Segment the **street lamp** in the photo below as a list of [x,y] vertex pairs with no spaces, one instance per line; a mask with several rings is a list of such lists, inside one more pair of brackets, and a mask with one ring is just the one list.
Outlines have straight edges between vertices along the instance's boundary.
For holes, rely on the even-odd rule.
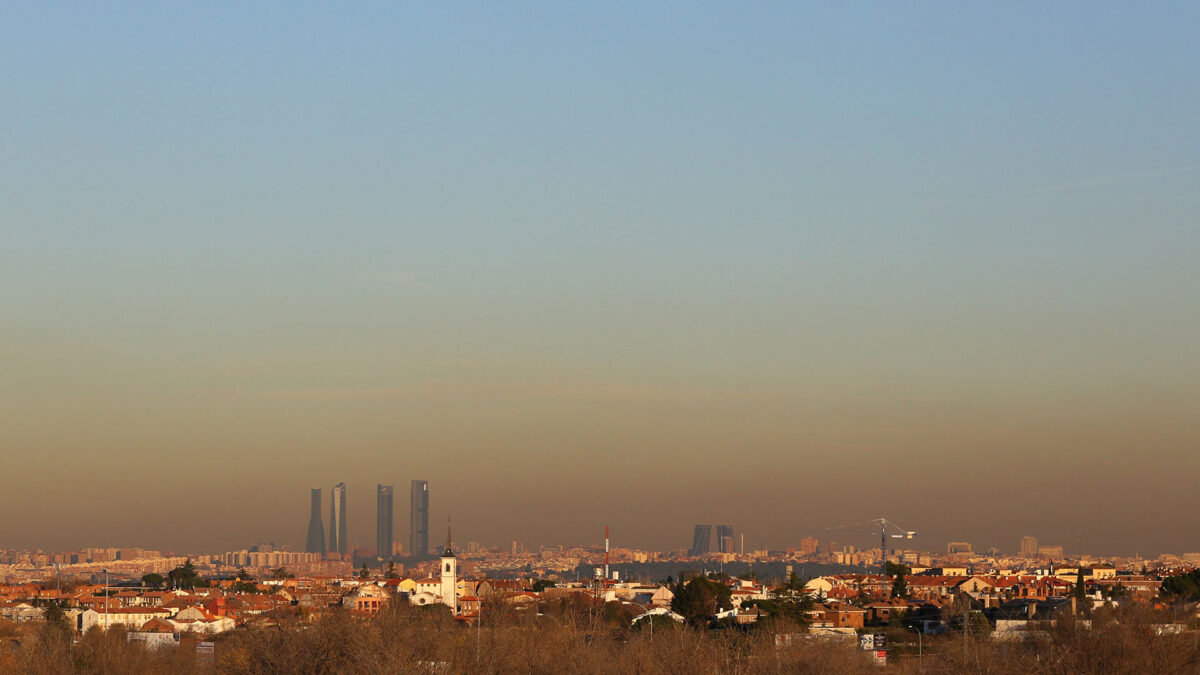
[[106,635],[109,625],[109,571],[106,567],[103,571],[105,575],[105,590],[104,607],[105,611],[104,616],[104,628]]
[[923,637],[924,621],[922,624],[916,628],[917,636],[918,634],[919,656],[919,668],[923,673]]
[[648,620],[650,628],[650,642],[653,643],[654,623],[655,615],[652,615],[645,605],[628,600],[629,604],[636,605],[644,610],[642,614],[635,618],[635,621],[643,617],[648,616]]

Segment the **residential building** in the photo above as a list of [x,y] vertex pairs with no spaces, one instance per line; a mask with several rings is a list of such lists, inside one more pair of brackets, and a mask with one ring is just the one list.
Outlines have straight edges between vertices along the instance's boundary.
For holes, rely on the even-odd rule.
[[1020,557],[1037,557],[1039,548],[1037,538],[1030,536],[1026,536],[1021,539],[1020,546]]
[[1040,557],[1056,559],[1063,559],[1065,556],[1063,548],[1060,544],[1059,546],[1039,546],[1037,550],[1037,555]]
[[820,541],[810,535],[801,539],[799,550],[800,554],[806,556],[810,556],[817,553]]

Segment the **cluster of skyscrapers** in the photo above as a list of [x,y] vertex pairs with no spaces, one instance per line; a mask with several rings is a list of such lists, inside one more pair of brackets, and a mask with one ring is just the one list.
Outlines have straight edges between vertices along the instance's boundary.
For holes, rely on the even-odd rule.
[[[702,555],[712,552],[713,525],[703,524],[696,524],[694,529],[692,546],[689,550],[689,555],[695,556]],[[716,552],[723,553],[731,553],[735,552],[733,540],[734,532],[731,525],[716,525]]]
[[[331,489],[328,547],[326,541],[322,504],[322,488],[313,488],[311,492],[311,509],[305,551],[311,553],[322,553],[329,552],[345,554],[351,550],[347,536],[347,494],[344,482],[339,482]],[[424,480],[413,480],[411,486],[410,511],[410,555],[424,556],[429,554],[428,540],[429,504],[428,482]],[[377,484],[376,556],[385,559],[391,558],[396,552],[394,544],[394,486]]]

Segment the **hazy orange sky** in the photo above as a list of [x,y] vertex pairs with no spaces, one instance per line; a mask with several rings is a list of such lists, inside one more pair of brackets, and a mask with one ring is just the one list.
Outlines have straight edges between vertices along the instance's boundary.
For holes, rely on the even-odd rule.
[[784,547],[833,525],[884,516],[922,533],[917,545],[938,550],[950,539],[1015,551],[1021,536],[1101,554],[1200,550],[1193,525],[1200,461],[1200,302],[1196,301],[1200,151],[1195,4],[1147,10],[1094,3],[1048,7],[704,7],[653,3],[591,8],[552,5],[328,8],[222,3],[174,9],[133,2],[112,7],[6,9],[0,28],[0,78],[17,99],[1,108],[0,273],[0,548],[128,545],[212,553],[268,541],[303,546],[310,487],[347,483],[350,544],[373,547],[376,482],[396,485],[396,537],[407,544],[409,480],[430,480],[433,542],[452,513],[458,541],[598,544],[608,523],[618,546],[686,548],[694,523],[731,523],[749,548]]

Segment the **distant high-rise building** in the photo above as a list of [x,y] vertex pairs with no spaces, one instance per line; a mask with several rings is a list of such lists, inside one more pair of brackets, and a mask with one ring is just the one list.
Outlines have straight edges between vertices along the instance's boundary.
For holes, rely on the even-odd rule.
[[803,555],[812,555],[818,552],[819,540],[813,537],[809,536],[801,539],[799,551]]
[[325,537],[321,510],[322,492],[321,488],[313,488],[311,492],[311,510],[305,552],[312,553],[325,553]]
[[344,482],[338,482],[331,490],[331,509],[329,551],[345,554],[348,550],[347,532],[346,489]]
[[1063,548],[1060,544],[1056,546],[1038,546],[1037,556],[1039,557],[1057,559],[1065,559],[1065,554]]
[[424,480],[413,480],[411,484],[410,505],[410,550],[412,555],[421,556],[429,555],[429,503],[428,482]]
[[1036,538],[1031,536],[1026,536],[1021,539],[1020,548],[1020,557],[1036,557],[1038,554],[1038,542]]
[[735,553],[733,542],[734,533],[732,526],[726,525],[716,525],[717,544],[718,552],[723,553]]
[[949,542],[947,545],[947,554],[950,555],[967,553],[968,554],[973,552],[973,546],[968,542]]
[[393,500],[393,486],[377,484],[377,518],[376,547],[377,555],[382,558],[389,558],[393,551],[393,515],[394,511]]
[[689,551],[689,555],[693,556],[706,554],[711,551],[712,525],[697,524],[694,528],[693,543],[692,547]]

